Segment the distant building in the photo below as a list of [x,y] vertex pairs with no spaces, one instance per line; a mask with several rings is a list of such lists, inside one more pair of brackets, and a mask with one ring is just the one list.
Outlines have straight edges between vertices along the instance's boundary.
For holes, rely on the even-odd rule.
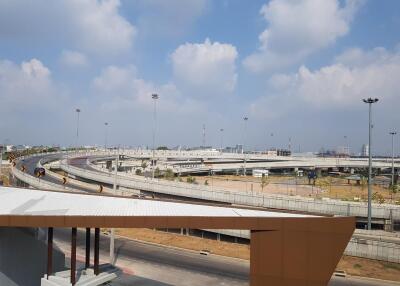
[[254,177],[258,177],[260,178],[264,176],[267,177],[269,176],[269,170],[259,169],[253,169],[252,172],[252,176]]
[[277,156],[277,150],[267,150],[266,153],[268,156]]
[[291,151],[286,149],[278,149],[277,152],[277,156],[291,156]]
[[243,153],[244,149],[243,150],[243,145],[239,144],[238,144],[234,147],[229,147],[229,146],[224,148],[223,151],[225,153]]
[[338,156],[349,156],[350,154],[350,148],[347,146],[339,146],[338,148],[337,146],[337,150],[336,152]]
[[369,156],[369,145],[367,144],[363,144],[361,150],[361,156],[365,157]]

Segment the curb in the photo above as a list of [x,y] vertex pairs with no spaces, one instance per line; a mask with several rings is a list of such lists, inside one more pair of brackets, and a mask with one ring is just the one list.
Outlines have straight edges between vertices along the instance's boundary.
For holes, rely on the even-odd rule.
[[386,280],[374,278],[358,276],[348,275],[346,276],[348,277],[359,280],[364,280],[374,282],[384,283],[389,284],[396,285],[400,285],[400,282],[398,281]]

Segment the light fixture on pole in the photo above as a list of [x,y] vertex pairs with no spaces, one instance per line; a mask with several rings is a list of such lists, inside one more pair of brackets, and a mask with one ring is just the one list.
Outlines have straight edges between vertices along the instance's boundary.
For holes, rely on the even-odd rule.
[[393,131],[389,133],[392,137],[392,166],[391,183],[391,187],[394,188],[394,172],[395,174],[394,169],[394,138],[397,133],[398,132]]
[[367,226],[368,230],[371,230],[372,218],[372,184],[371,186],[372,180],[372,148],[371,144],[372,134],[371,135],[372,129],[372,104],[378,102],[378,98],[369,98],[367,99],[363,99],[363,102],[368,104],[369,106],[369,143],[368,150],[369,156],[368,183],[368,224]]
[[222,154],[223,146],[223,134],[224,130],[222,127],[220,130],[221,136],[220,140],[222,141],[220,143],[221,147],[221,152]]
[[76,137],[76,146],[75,144],[76,151],[78,150],[78,146],[79,130],[79,120],[81,109],[77,108],[75,109],[77,110],[75,110],[77,114],[77,122]]
[[152,94],[152,98],[154,102],[153,120],[153,144],[152,161],[152,179],[154,179],[155,169],[155,164],[156,166],[155,159],[155,149],[156,131],[156,103],[158,98],[159,100],[159,95],[157,94]]
[[246,156],[245,149],[247,133],[247,125],[248,117],[245,117],[243,118],[244,122],[244,137],[242,149],[242,153],[244,154],[244,166],[243,175],[246,176]]
[[105,142],[104,147],[105,151],[107,150],[107,146],[108,128],[109,123],[107,122],[104,123],[105,129]]
[[[111,228],[110,231],[110,264],[115,265],[115,232],[114,228]],[[117,188],[118,167],[119,163],[120,146],[118,146],[117,155],[115,161],[114,179],[113,186],[113,195],[116,196]]]
[[348,143],[348,136],[346,135],[344,135],[345,146],[344,151],[346,152],[344,152],[345,154],[343,155],[347,155],[350,156],[350,147]]

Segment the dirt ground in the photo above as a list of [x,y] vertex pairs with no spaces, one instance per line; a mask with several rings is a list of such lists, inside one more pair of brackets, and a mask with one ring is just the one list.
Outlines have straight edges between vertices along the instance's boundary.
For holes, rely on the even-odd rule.
[[[280,194],[296,196],[315,197],[321,197],[340,199],[352,201],[366,201],[367,197],[367,185],[357,185],[355,182],[348,184],[347,179],[328,176],[316,180],[316,185],[308,185],[308,179],[305,177],[283,176],[268,176],[267,183],[262,189],[261,182],[261,178],[257,178],[250,176],[235,176],[229,175],[227,176],[215,176],[195,177],[197,184],[207,184],[212,187],[217,187],[240,191],[255,192],[262,192],[270,194]],[[394,203],[400,200],[399,194],[392,196],[387,188],[379,185],[373,185],[373,192],[379,194],[383,198],[385,203]]]
[[9,180],[10,168],[8,167],[2,167],[1,171],[0,180],[3,181],[3,186],[10,186]]
[[[204,239],[196,237],[151,230],[152,229],[117,229],[115,234],[148,242],[188,249],[197,251],[204,250],[208,250],[213,254],[249,260],[250,258],[250,246],[248,245],[225,242],[208,239]],[[395,281],[400,281],[400,264],[383,262],[379,261],[347,256],[343,256],[337,267],[337,270],[344,270],[348,275]]]

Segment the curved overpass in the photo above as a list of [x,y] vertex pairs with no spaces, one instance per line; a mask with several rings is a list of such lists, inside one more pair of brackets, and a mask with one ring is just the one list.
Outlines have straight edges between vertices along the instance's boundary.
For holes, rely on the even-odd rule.
[[[349,215],[364,218],[367,213],[367,203],[348,202],[330,199],[325,200],[279,195],[273,195],[230,190],[212,187],[156,179],[152,180],[139,176],[119,172],[116,181],[119,188],[124,188],[128,191],[137,190],[174,196],[224,203],[274,209],[282,209],[301,212],[318,213],[332,215]],[[115,175],[92,167],[88,162],[102,158],[110,158],[117,153],[92,152],[94,153],[75,154],[68,159],[62,159],[64,154],[52,154],[25,158],[25,163],[29,163],[27,174],[32,174],[34,166],[42,160],[51,158],[61,159],[60,168],[68,174],[99,184],[114,185]],[[25,173],[22,177],[18,168],[14,168],[13,173],[21,180],[36,187],[43,187],[43,183],[48,184],[47,190],[56,186],[60,190],[74,190],[94,192],[85,187],[69,184],[60,187],[60,180],[47,176],[40,180],[32,176],[28,179]],[[373,219],[378,220],[400,220],[400,206],[373,204]],[[359,167],[366,163],[349,159],[351,160],[342,160],[341,166],[346,166],[345,161]],[[176,154],[163,152],[156,155],[162,154],[169,158],[182,156],[182,151]],[[289,166],[288,163],[298,164],[298,162],[285,162],[263,163]],[[332,160],[322,159],[318,166],[328,166],[327,162]],[[389,163],[383,162],[375,162],[380,167],[387,167]],[[136,152],[135,155],[144,157],[150,154]],[[122,152],[120,154],[132,156],[132,152]],[[188,154],[194,158],[200,154]],[[16,167],[20,166],[21,159]],[[41,180],[41,185],[36,184]],[[300,164],[306,165],[306,161]]]

